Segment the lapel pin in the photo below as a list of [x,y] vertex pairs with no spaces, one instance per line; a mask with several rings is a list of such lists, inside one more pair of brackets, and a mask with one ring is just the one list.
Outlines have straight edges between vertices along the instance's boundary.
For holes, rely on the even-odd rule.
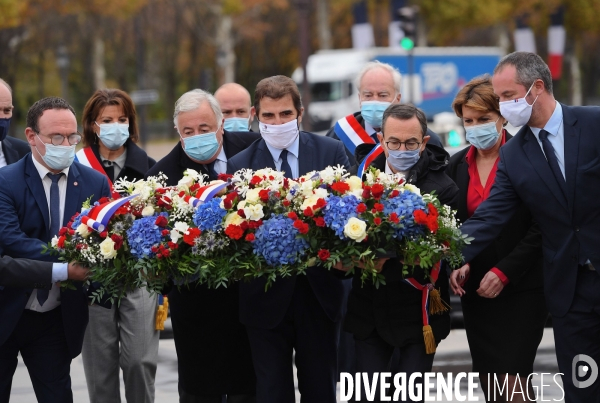
[[78,186],[78,182],[75,181],[73,184],[74,186]]

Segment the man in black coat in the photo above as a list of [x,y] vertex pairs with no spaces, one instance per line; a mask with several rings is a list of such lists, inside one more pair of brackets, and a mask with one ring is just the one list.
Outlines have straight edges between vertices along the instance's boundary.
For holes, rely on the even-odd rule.
[[10,87],[5,81],[0,78],[0,168],[13,163],[17,161],[30,152],[30,147],[25,141],[8,136],[11,120],[14,107],[12,103],[12,91]]
[[[353,280],[353,286],[348,302],[348,310],[344,324],[344,330],[355,335],[357,372],[367,372],[371,378],[374,372],[389,372],[391,359],[395,348],[399,349],[399,362],[392,362],[393,371],[405,372],[408,379],[413,372],[431,372],[434,354],[426,354],[423,331],[422,292],[403,282],[402,264],[398,258],[390,258],[383,263],[382,272],[387,283],[377,288],[368,281],[361,285],[360,275],[356,274]],[[457,208],[458,187],[444,172],[450,155],[444,150],[434,145],[429,145],[426,133],[426,118],[422,111],[410,105],[394,104],[387,108],[383,117],[382,132],[378,135],[384,151],[369,165],[387,173],[402,173],[408,183],[417,186],[423,194],[434,191],[441,203]],[[450,315],[446,312],[440,315],[430,315],[429,322],[437,344],[450,333]],[[448,276],[442,269],[435,284],[445,302],[449,302]],[[423,285],[428,282],[419,267],[415,267],[413,278]],[[365,144],[357,147],[357,154],[363,154],[375,146]]]
[[4,286],[13,287],[38,288],[49,289],[53,282],[62,281],[69,279],[76,281],[85,281],[89,273],[89,269],[83,267],[76,263],[56,263],[40,261],[28,259],[14,259],[8,256],[0,257],[0,291]]
[[[227,288],[210,289],[206,286],[192,283],[187,286],[173,287],[169,295],[175,344],[178,357],[180,403],[221,403],[224,394],[228,402],[255,403],[255,378],[246,330],[239,320],[239,292],[237,283],[230,283]],[[168,176],[167,185],[175,187],[186,169],[193,169],[208,176],[212,180],[217,179],[217,175],[226,172],[227,161],[260,136],[254,133],[231,133],[223,130],[223,116],[215,98],[205,91],[197,89],[185,93],[175,104],[174,122],[181,139],[169,154],[159,161],[147,172],[147,176],[153,176],[161,172]]]
[[[342,306],[344,299],[342,280],[321,267],[308,268],[306,275],[278,278],[267,292],[263,278],[240,284],[240,320],[247,326],[257,378],[257,400],[261,403],[287,403],[295,401],[293,373],[293,361],[297,367],[299,389],[303,402],[336,403],[337,353]],[[293,80],[284,76],[275,76],[261,80],[256,87],[254,104],[259,121],[259,126],[262,138],[228,161],[228,174],[243,168],[255,170],[269,167],[286,173],[286,177],[296,178],[314,170],[321,170],[329,166],[341,165],[348,168],[348,161],[342,145],[339,141],[299,130],[303,112],[299,91]],[[293,349],[297,353],[293,360]]]
[[[356,82],[361,110],[341,119],[327,132],[326,136],[340,140],[344,143],[349,161],[352,166],[360,162],[355,160],[355,151],[357,146],[361,144],[376,144],[380,142],[377,136],[381,129],[383,111],[391,104],[400,103],[401,97],[401,76],[399,71],[389,64],[376,61],[367,63],[358,75]],[[441,140],[437,134],[428,129],[426,134],[430,137],[429,143],[443,148]]]

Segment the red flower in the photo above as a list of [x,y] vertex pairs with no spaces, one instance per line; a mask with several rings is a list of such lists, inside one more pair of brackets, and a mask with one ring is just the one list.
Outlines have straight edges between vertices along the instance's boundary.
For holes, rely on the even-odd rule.
[[258,220],[256,221],[249,221],[248,223],[248,227],[251,229],[256,229],[260,227],[263,223],[262,220]]
[[198,228],[189,228],[186,235],[185,233],[182,240],[187,244],[191,246],[195,245],[194,244],[195,239],[201,234],[201,230]]
[[381,223],[381,218],[379,217],[375,217],[374,220],[374,224],[376,225],[380,225]]
[[383,194],[384,190],[384,186],[380,184],[376,183],[371,187],[371,192],[374,198],[377,199],[381,198],[381,197]]
[[107,203],[111,200],[107,197],[101,197],[98,201],[99,204],[102,204]]
[[195,183],[191,186],[190,186],[189,190],[192,195],[195,191],[196,191],[200,189],[200,185],[197,183]]
[[326,249],[320,249],[318,252],[318,256],[322,261],[326,261],[330,256],[330,252]]
[[269,190],[267,189],[263,189],[259,191],[259,197],[261,200],[262,201],[266,203],[267,201],[268,203],[269,195]]
[[157,253],[159,249],[158,246],[155,245],[151,247],[151,251],[154,253]]
[[360,214],[364,213],[367,209],[367,206],[363,203],[359,203],[356,208],[356,212]]
[[319,198],[316,203],[315,208],[319,208],[318,209],[325,207],[327,204],[326,200],[322,198]]
[[429,215],[431,215],[437,217],[438,217],[439,214],[438,211],[435,206],[431,203],[428,204]]
[[289,207],[290,203],[290,201],[288,200],[283,200],[282,204],[286,207]]
[[66,238],[63,234],[63,236],[60,236],[57,242],[57,247],[61,249],[65,248],[64,247],[64,244],[66,240]]
[[438,228],[438,224],[437,217],[431,216],[429,216],[427,222],[427,226],[432,233],[434,233],[436,232]]
[[167,189],[165,188],[157,188],[156,191],[157,194],[161,194],[161,195],[166,193]]
[[220,173],[222,174],[218,174],[218,179],[223,181],[226,182],[231,178],[233,177],[233,175],[224,173]]
[[76,247],[77,250],[79,250],[87,248],[87,245],[83,244],[77,244]]
[[164,227],[168,224],[168,220],[167,219],[165,216],[159,215],[156,220],[154,224],[160,227]]
[[304,208],[303,214],[307,217],[312,217],[314,214],[313,210],[309,207],[308,206],[305,210]]
[[231,209],[233,206],[233,205],[232,201],[225,199],[223,200],[224,208],[227,210]]
[[388,197],[392,198],[396,197],[401,193],[396,189],[394,189],[390,194],[390,196]]
[[294,226],[301,234],[305,234],[308,233],[309,229],[309,225],[298,219],[294,221]]
[[335,182],[335,183],[331,185],[332,190],[333,190],[341,194],[342,194],[350,190],[350,188],[348,184],[340,181],[341,182]]
[[262,180],[262,178],[258,176],[254,175],[256,176],[253,176],[249,184],[252,185],[258,185]]
[[390,217],[389,217],[392,222],[397,224],[398,222],[399,224],[399,218],[397,214],[397,213],[394,212],[390,214]]
[[166,249],[161,252],[163,257],[169,257],[170,253],[170,250]]
[[325,221],[323,217],[315,217],[313,219],[315,223],[318,227],[325,227],[326,225]]
[[162,236],[166,236],[169,235],[170,231],[166,229],[165,229],[161,231]]
[[129,212],[131,208],[129,202],[126,203],[120,207],[119,207],[115,213],[115,215],[123,215],[129,213]]
[[68,231],[68,228],[67,227],[64,227],[60,228],[58,235],[61,236],[65,235]]
[[294,212],[289,212],[288,214],[288,218],[292,219],[293,220],[297,220],[298,218],[297,214]]
[[69,229],[69,235],[74,235],[75,234],[75,230],[71,229]]
[[415,210],[413,214],[416,223],[421,225],[425,225],[427,224],[427,220],[428,218],[426,213],[422,210]]
[[226,235],[235,240],[239,240],[243,235],[244,231],[240,226],[236,225],[230,225],[226,228],[225,233]]
[[108,234],[107,231],[104,231],[99,234],[101,238],[106,238]]
[[248,233],[245,238],[246,241],[251,242],[255,240],[255,236],[254,233]]
[[239,209],[237,212],[238,215],[243,218],[246,218],[245,213],[243,209]]
[[375,203],[374,206],[375,210],[379,212],[382,212],[384,209],[384,205],[380,203]]
[[275,179],[274,176],[270,175],[269,177],[269,181],[270,179],[271,181]]
[[243,221],[240,225],[240,226],[244,231],[248,229],[249,227],[249,225],[247,221]]
[[367,185],[366,184],[363,188],[362,197],[364,199],[369,199],[371,196],[371,187]]
[[176,249],[178,248],[178,244],[177,244],[173,242],[169,241],[168,243],[168,247],[172,249]]
[[120,236],[116,234],[114,234],[110,237],[115,244],[114,247],[115,250],[119,250],[122,247],[123,243],[123,237]]

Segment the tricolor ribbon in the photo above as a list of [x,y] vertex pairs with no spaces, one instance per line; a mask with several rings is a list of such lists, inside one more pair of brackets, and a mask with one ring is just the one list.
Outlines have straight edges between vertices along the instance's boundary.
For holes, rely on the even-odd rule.
[[229,185],[228,181],[223,183],[218,183],[202,187],[198,191],[196,195],[198,197],[186,196],[184,198],[185,202],[186,202],[194,208],[195,208],[207,201],[211,199],[222,190]]
[[100,233],[104,231],[108,225],[109,221],[118,209],[132,199],[138,196],[137,194],[122,198],[95,206],[82,218],[81,222],[85,224],[89,227]]
[[85,147],[78,151],[75,156],[75,160],[83,165],[93,169],[102,174],[107,178],[110,189],[112,195],[113,193],[113,184],[112,180],[106,173],[102,164],[98,159],[94,153],[91,147]]
[[360,179],[363,176],[365,171],[376,158],[383,152],[383,148],[381,144],[377,144],[369,153],[363,160],[359,166],[357,173],[357,175]]
[[356,146],[364,143],[375,144],[375,140],[368,134],[353,115],[349,115],[337,121],[334,127],[334,131],[337,136],[344,144],[347,149],[353,154],[354,154]]

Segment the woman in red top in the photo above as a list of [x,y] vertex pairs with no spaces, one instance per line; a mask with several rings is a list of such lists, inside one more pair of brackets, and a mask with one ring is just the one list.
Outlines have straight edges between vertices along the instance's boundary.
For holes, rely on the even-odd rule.
[[[543,329],[548,316],[543,295],[541,234],[529,211],[522,206],[515,213],[512,219],[495,242],[470,262],[470,279],[458,278],[458,286],[452,287],[454,292],[461,296],[465,327],[473,362],[473,372],[479,372],[482,386],[488,402],[511,402],[536,400],[529,381],[529,395],[532,399],[527,399],[528,390],[513,394],[513,388],[518,392],[526,388],[528,375],[532,373],[535,355],[543,334]],[[489,77],[474,78],[458,93],[453,103],[454,112],[462,119],[470,146],[452,156],[446,171],[459,187],[459,196],[457,218],[462,222],[466,221],[489,195],[495,180],[500,147],[513,137],[503,128],[507,121],[500,114],[498,98],[494,93]],[[494,375],[501,386],[508,377],[508,386],[503,393],[494,389]]]

